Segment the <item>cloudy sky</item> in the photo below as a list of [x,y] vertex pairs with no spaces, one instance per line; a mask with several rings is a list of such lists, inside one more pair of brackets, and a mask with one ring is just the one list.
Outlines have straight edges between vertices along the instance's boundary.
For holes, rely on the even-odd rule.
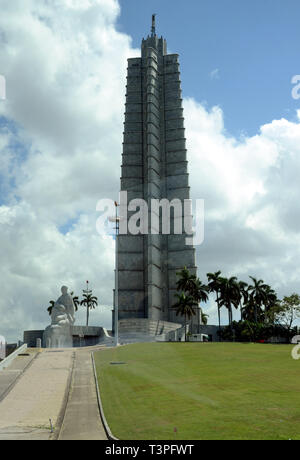
[[[11,341],[22,337],[23,329],[43,329],[49,322],[47,311],[49,300],[58,298],[61,284],[67,284],[78,295],[88,279],[101,305],[91,313],[91,324],[110,326],[114,270],[114,242],[110,239],[103,239],[96,233],[96,204],[100,198],[118,199],[127,58],[139,55],[140,39],[148,34],[151,13],[158,13],[158,32],[168,39],[169,51],[181,53],[184,104],[190,165],[191,197],[205,199],[205,242],[196,249],[199,275],[204,282],[206,272],[220,270],[226,275],[236,275],[247,282],[249,275],[261,277],[283,296],[300,291],[300,222],[298,173],[300,165],[300,101],[292,98],[292,77],[300,73],[300,31],[297,23],[300,7],[297,0],[248,1],[228,0],[190,0],[188,9],[179,1],[94,0],[0,0],[0,74],[5,76],[7,88],[6,100],[0,100],[0,276],[1,284],[0,307],[0,333]],[[212,301],[207,307],[211,323],[217,321]],[[84,322],[85,313],[82,307],[76,323]]]

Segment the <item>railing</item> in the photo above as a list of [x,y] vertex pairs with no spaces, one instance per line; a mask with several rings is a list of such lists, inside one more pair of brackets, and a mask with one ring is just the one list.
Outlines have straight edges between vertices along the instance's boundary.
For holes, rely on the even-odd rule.
[[27,350],[27,344],[25,344],[18,348],[12,353],[2,361],[0,363],[0,371],[8,367],[17,356]]

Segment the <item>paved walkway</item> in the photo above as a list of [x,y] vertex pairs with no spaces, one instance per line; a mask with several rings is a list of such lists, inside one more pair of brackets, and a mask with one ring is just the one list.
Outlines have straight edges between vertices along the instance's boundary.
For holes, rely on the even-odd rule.
[[[51,436],[49,418],[55,424],[63,404],[70,373],[72,367],[74,350],[68,349],[66,350],[45,350],[37,356],[5,397],[0,403],[0,440],[9,439],[40,439],[47,440]],[[20,367],[26,364],[25,360],[21,362],[18,357],[13,362],[10,367],[0,372],[0,380],[3,389],[8,382],[9,377],[20,372]]]
[[91,352],[102,347],[91,347],[93,348],[56,350],[44,350],[39,353],[33,350],[29,351],[29,356],[17,357],[8,368],[0,372],[0,440],[48,440],[56,435],[51,435],[49,418],[54,426],[62,421],[62,426],[57,426],[58,440],[107,440],[99,413]]
[[4,399],[4,398],[12,388],[20,376],[24,371],[30,364],[37,355],[37,351],[27,351],[23,353],[29,356],[17,356],[10,365],[10,366],[0,372],[0,401]]
[[107,439],[100,417],[98,407],[96,390],[91,353],[91,349],[77,349],[76,354],[70,392],[65,415],[59,437],[59,440],[105,440]]

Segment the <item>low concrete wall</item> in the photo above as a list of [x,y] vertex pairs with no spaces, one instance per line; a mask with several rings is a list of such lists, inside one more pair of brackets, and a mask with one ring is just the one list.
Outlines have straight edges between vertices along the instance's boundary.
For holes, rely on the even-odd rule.
[[74,335],[77,336],[82,335],[88,337],[94,337],[98,336],[99,337],[101,335],[102,329],[101,327],[89,326],[81,326],[77,325],[79,326],[71,326],[71,335],[74,336]]
[[44,330],[31,330],[29,331],[24,331],[24,340],[23,338],[24,343],[27,343],[28,347],[31,348],[35,348],[37,339],[43,339],[43,336]]
[[27,344],[24,344],[12,353],[0,363],[0,371],[8,367],[12,362],[19,354],[24,353],[27,349]]
[[73,337],[73,346],[76,347],[93,346],[98,344],[104,342],[109,339],[112,340],[107,333],[106,329],[101,327],[89,326],[71,326],[71,333]]
[[182,324],[175,323],[163,321],[156,321],[145,318],[137,318],[135,319],[129,319],[119,320],[119,335],[131,333],[144,334],[150,336],[158,336],[175,330],[182,327]]
[[[104,339],[109,337],[106,330],[104,332],[104,328],[100,327],[92,326],[83,326],[77,325],[71,327],[71,333],[73,337],[73,346],[76,347],[91,346],[99,344]],[[45,346],[45,343],[43,337],[45,330],[31,330],[29,331],[24,331],[24,342],[31,348],[35,348],[37,343],[37,339],[42,339],[42,345]]]
[[156,341],[161,342],[184,342],[185,340],[185,333],[189,333],[190,326],[188,323],[187,326],[180,326],[176,329],[168,332],[160,336],[156,337]]

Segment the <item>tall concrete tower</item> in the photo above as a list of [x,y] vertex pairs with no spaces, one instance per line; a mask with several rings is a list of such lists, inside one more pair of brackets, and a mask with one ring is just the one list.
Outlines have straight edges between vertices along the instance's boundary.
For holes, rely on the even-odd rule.
[[[121,191],[128,191],[128,202],[137,198],[146,200],[150,209],[152,199],[183,200],[190,198],[188,167],[180,79],[179,58],[178,54],[167,54],[167,42],[156,35],[155,24],[155,16],[152,17],[152,34],[142,41],[141,57],[128,59],[128,67],[121,185]],[[186,234],[174,234],[174,221],[176,217],[171,207],[171,231],[169,235],[162,234],[160,225],[159,234],[150,234],[150,221],[147,234],[131,235],[119,235],[118,240],[118,279],[119,319],[145,318],[175,322],[183,322],[185,318],[177,317],[172,307],[176,290],[176,272],[186,266],[192,273],[196,273],[194,246],[186,246]]]

